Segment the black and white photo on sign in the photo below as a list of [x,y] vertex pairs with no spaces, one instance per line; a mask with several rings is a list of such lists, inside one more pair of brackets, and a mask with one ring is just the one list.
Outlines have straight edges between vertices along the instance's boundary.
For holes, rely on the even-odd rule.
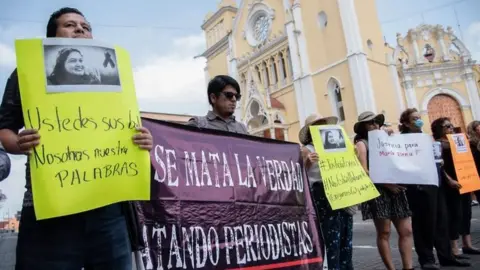
[[325,152],[326,151],[344,151],[346,150],[346,146],[344,137],[342,132],[341,129],[337,128],[332,128],[328,129],[321,129],[320,132]]
[[459,153],[463,153],[468,151],[467,148],[465,136],[462,134],[454,134],[453,136],[452,134],[452,139],[455,144],[456,147],[456,151]]
[[436,162],[441,162],[442,160],[442,150],[441,143],[439,142],[435,142],[433,143],[433,147],[434,157]]
[[44,40],[44,61],[47,86],[47,92],[114,92],[121,91],[121,86],[116,54],[115,49],[104,45],[98,45],[93,41],[90,42],[86,41],[78,42],[74,40],[68,42],[62,39],[54,39],[52,40]]

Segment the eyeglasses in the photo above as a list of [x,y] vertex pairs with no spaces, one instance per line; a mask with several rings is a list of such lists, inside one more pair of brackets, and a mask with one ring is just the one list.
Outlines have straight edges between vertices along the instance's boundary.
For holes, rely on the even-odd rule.
[[447,125],[442,126],[445,128],[451,129],[449,128],[453,128],[455,127],[451,124],[447,124]]
[[229,92],[221,92],[226,98],[231,100],[234,96],[236,100],[239,101],[241,98],[241,94]]

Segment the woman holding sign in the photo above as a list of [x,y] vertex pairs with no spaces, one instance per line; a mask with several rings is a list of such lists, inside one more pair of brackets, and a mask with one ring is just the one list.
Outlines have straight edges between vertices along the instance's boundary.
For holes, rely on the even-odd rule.
[[[457,179],[457,175],[453,158],[452,148],[447,137],[450,134],[454,134],[454,128],[449,118],[443,117],[432,122],[431,127],[432,133],[435,140],[440,142],[442,146],[442,155],[444,162],[442,170],[443,176],[447,185],[444,185],[449,222],[449,235],[451,243],[452,252],[457,259],[468,259],[468,257],[459,254],[459,250],[457,245],[457,241],[460,235],[462,235],[464,245],[463,250],[463,254],[480,254],[480,251],[472,246],[470,234],[471,212],[471,193],[460,194],[459,189],[460,191],[461,186]],[[455,140],[455,142],[459,147],[460,146]]]
[[[470,147],[472,154],[476,167],[477,170],[480,176],[480,121],[473,121],[468,125],[467,130],[467,134],[469,139]],[[477,199],[478,200],[480,200],[480,190],[478,190],[474,192]]]
[[[313,125],[335,125],[338,121],[338,117],[328,117],[324,118],[317,115],[311,115],[306,119],[304,127],[299,131],[299,140],[302,144],[302,155],[312,191],[312,198],[317,209],[318,217],[324,237],[324,241],[326,245],[326,254],[325,258],[327,259],[328,269],[344,269],[346,270],[353,269],[352,258],[353,217],[351,216],[355,213],[355,209],[351,207],[343,209],[333,210],[327,199],[322,181],[320,169],[318,164],[319,158],[314,148],[310,132],[309,127]],[[332,136],[329,141],[327,134],[327,141],[333,145],[337,143]]]
[[[457,260],[452,254],[450,241],[448,235],[448,224],[444,192],[434,185],[409,185],[407,188],[407,196],[410,208],[412,211],[412,224],[415,249],[422,269],[439,269],[434,257],[433,248],[435,247],[438,259],[441,265],[465,266],[465,263]],[[413,108],[409,108],[402,113],[400,117],[400,124],[399,129],[401,134],[418,133],[422,133],[423,121],[417,109]],[[436,160],[441,158],[441,150],[440,147],[437,152],[434,148]],[[440,160],[437,160],[437,169],[441,171]]]
[[[362,215],[364,220],[373,219],[377,233],[377,246],[381,257],[387,269],[390,270],[395,270],[391,255],[389,240],[391,228],[391,223],[393,223],[399,235],[399,248],[402,259],[403,269],[413,269],[412,258],[412,230],[409,218],[411,214],[406,196],[404,187],[392,184],[376,184],[377,189],[380,193],[380,196],[361,205]],[[368,151],[368,132],[380,129],[385,123],[385,118],[383,114],[376,115],[372,112],[364,112],[358,116],[358,121],[354,126],[354,131],[356,135],[354,140],[357,156],[359,160],[368,175],[369,168],[373,164],[369,164]]]

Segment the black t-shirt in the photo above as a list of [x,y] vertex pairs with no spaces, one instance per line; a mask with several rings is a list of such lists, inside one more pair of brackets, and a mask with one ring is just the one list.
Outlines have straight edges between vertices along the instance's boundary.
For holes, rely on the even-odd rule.
[[[6,84],[2,102],[0,106],[0,129],[7,129],[11,130],[16,133],[24,127],[24,123],[23,116],[17,71],[16,68],[10,76]],[[31,187],[30,168],[29,163],[27,160],[26,169],[26,191],[24,197],[23,206],[33,206],[33,199],[31,191]]]
[[457,181],[457,177],[454,164],[451,146],[450,145],[448,141],[439,141],[441,142],[442,150],[442,155],[444,163],[443,167],[445,172],[454,180]]

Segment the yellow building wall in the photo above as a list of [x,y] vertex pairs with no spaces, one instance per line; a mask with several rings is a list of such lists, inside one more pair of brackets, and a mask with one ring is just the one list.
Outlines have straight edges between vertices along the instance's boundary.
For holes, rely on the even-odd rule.
[[[224,37],[229,31],[233,29],[233,23],[236,13],[231,11],[224,11],[222,15],[218,18],[210,23],[206,29],[204,30],[206,34],[206,40],[207,48],[211,47],[212,46],[218,41]],[[216,27],[222,20],[223,22],[223,32],[221,32],[216,40],[212,38],[209,38],[209,35],[214,33],[209,32],[215,27]]]
[[475,75],[475,80],[477,84],[477,90],[478,88],[480,92],[480,65],[475,65],[473,69],[474,77]]
[[[368,58],[372,59],[378,62],[385,63],[385,54],[391,50],[383,44],[385,43],[382,33],[381,25],[378,16],[375,0],[362,0],[360,1],[355,1],[355,7],[360,28],[360,34],[362,39],[362,43],[364,50]],[[371,49],[369,48],[368,43],[369,39],[372,43]]]
[[228,74],[227,52],[227,47],[226,47],[222,49],[222,50],[218,52],[213,56],[209,58],[207,64],[207,68],[210,79],[216,76],[217,75],[224,75]]
[[[302,13],[304,32],[305,33],[310,66],[311,71],[314,72],[346,58],[347,54],[346,44],[343,32],[342,24],[337,3],[337,0],[326,0],[322,1],[302,1],[301,7]],[[320,27],[319,19],[319,15],[323,10],[327,16],[327,26],[324,28]]]
[[473,121],[473,114],[471,110],[472,109],[467,108],[463,108],[462,110],[464,118],[464,122],[466,126]]
[[342,99],[345,115],[345,122],[343,125],[345,130],[349,135],[353,135],[353,126],[357,117],[357,112],[352,82],[351,79],[348,65],[346,62],[331,68],[326,71],[317,74],[312,77],[315,91],[318,112],[324,116],[329,116],[333,115],[333,108],[331,103],[327,86],[330,78],[334,78],[339,82],[341,89]]
[[396,95],[394,86],[393,81],[386,65],[368,61],[368,66],[369,66],[374,94],[377,110],[378,114],[384,111],[386,117],[386,121],[397,125],[401,112],[398,108]]

